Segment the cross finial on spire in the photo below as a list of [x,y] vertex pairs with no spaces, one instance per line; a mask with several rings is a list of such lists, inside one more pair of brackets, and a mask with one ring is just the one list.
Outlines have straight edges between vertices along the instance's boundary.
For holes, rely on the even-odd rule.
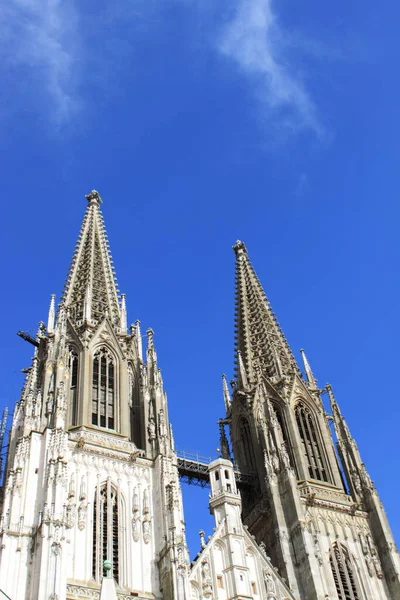
[[85,196],[89,203],[94,202],[95,202],[98,204],[102,203],[102,199],[98,191],[96,190],[92,190],[90,193],[85,195]]
[[232,247],[235,252],[236,255],[238,256],[240,252],[247,254],[247,249],[243,241],[237,240],[235,244]]

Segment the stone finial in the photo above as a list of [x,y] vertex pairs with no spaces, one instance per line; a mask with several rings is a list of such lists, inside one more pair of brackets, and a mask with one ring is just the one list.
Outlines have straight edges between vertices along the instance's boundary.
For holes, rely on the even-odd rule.
[[206,547],[205,534],[204,530],[200,530],[199,532],[200,540],[200,545],[201,549],[204,549]]
[[91,192],[85,195],[85,196],[89,203],[90,203],[94,202],[98,204],[102,203],[102,199],[98,191],[96,190],[92,190]]
[[153,328],[148,328],[146,332],[147,333],[148,341],[148,348],[153,348],[154,346],[153,341],[154,331],[151,329]]
[[107,578],[111,577],[111,573],[112,565],[111,561],[106,559],[103,564],[104,571],[106,572],[106,576]]
[[55,319],[55,294],[52,294],[51,297],[48,315],[47,329],[48,333],[53,333],[54,331]]
[[237,240],[235,244],[232,247],[235,252],[236,256],[237,256],[242,253],[248,254],[247,253],[247,249],[243,241]]

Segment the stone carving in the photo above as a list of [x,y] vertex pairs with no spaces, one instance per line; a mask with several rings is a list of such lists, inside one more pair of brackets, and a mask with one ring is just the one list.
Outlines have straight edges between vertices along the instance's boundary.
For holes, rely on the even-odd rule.
[[140,538],[140,518],[137,516],[133,516],[132,519],[132,535],[135,542],[138,542]]
[[264,571],[263,575],[265,587],[267,595],[267,599],[271,600],[276,598],[276,587],[274,582],[272,573],[269,571]]
[[67,584],[67,594],[71,594],[73,597],[80,598],[88,598],[92,600],[99,600],[100,595],[99,591],[89,588],[82,586]]
[[313,536],[315,548],[315,556],[317,560],[319,565],[322,566],[323,562],[323,558],[322,557],[319,543],[317,534]]
[[267,475],[268,476],[272,475],[272,466],[268,453],[266,449],[264,449],[264,463]]
[[362,489],[360,477],[355,469],[354,468],[351,472],[351,477],[356,493],[360,495],[362,493]]
[[282,442],[281,447],[281,456],[283,464],[286,469],[291,469],[290,459],[289,456],[286,446],[285,442]]
[[150,542],[151,536],[151,522],[149,517],[145,517],[143,521],[143,539],[146,545]]
[[261,541],[259,545],[260,550],[264,556],[265,557],[267,558],[266,546],[264,542],[265,541]]
[[78,512],[78,527],[81,531],[85,529],[86,524],[87,510],[87,506],[86,502],[82,501],[79,505]]
[[67,433],[61,428],[53,430],[51,435],[48,452],[49,458],[53,460],[62,459],[65,457],[67,449]]
[[70,487],[70,491],[67,506],[66,504],[66,508],[65,523],[67,528],[71,528],[74,526],[75,522],[76,515],[76,511],[75,492],[71,493],[71,488],[72,478],[71,480]]
[[156,438],[156,426],[155,421],[153,417],[151,417],[149,421],[148,428],[148,434],[150,443],[152,443]]
[[363,483],[365,487],[371,490],[374,490],[374,485],[368,473],[364,463],[362,463],[361,466],[361,478]]
[[380,579],[383,577],[381,566],[377,551],[375,546],[371,538],[368,534],[364,537],[360,532],[359,537],[361,548],[365,558],[365,561],[369,575],[372,577],[375,575]]
[[275,473],[279,472],[279,461],[277,453],[275,449],[273,448],[271,451],[270,456],[271,454],[271,462],[272,468]]
[[132,504],[132,535],[135,542],[138,542],[140,538],[140,527],[139,504],[139,499],[138,494],[136,486],[133,491]]
[[213,594],[212,581],[209,563],[207,558],[202,561],[201,566],[202,587],[203,591],[203,597],[207,599],[212,598]]
[[[144,452],[137,449],[136,445],[132,442],[116,438],[111,434],[104,432],[81,431],[83,432],[71,432],[69,435],[70,439],[78,442],[82,440],[80,443],[93,445],[102,448],[112,449],[129,454],[135,453],[139,456],[144,454]],[[97,451],[97,448],[90,448],[90,450]]]
[[148,492],[146,488],[143,492],[143,513],[144,515],[148,515],[150,510],[149,507]]
[[78,527],[81,531],[85,528],[86,524],[87,516],[87,511],[86,490],[85,479],[86,478],[82,477],[80,491],[80,502],[78,510]]
[[56,541],[54,541],[51,547],[52,553],[56,556],[60,555],[61,553],[61,543]]

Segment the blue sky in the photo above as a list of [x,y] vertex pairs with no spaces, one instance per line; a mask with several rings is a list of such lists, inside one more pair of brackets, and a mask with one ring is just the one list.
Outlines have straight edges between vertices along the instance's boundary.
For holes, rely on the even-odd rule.
[[[1,42],[0,140],[2,217],[1,239],[3,292],[0,298],[3,321],[0,351],[3,376],[0,403],[12,407],[23,383],[19,369],[29,364],[32,349],[14,334],[19,329],[35,331],[39,320],[46,318],[50,293],[60,294],[86,204],[84,194],[94,188],[99,190],[121,291],[127,294],[130,323],[140,318],[143,328],[153,327],[178,448],[213,457],[218,443],[216,420],[222,416],[221,373],[233,374],[233,244],[238,237],[246,242],[251,258],[296,356],[304,346],[320,384],[330,381],[383,500],[397,541],[400,537],[398,448],[399,396],[398,238],[399,88],[398,4],[339,0],[332,4],[283,0],[117,0],[113,2],[9,0],[0,7]],[[210,534],[212,526],[207,507],[207,491],[184,487],[191,554],[198,549],[197,531],[203,526]]]

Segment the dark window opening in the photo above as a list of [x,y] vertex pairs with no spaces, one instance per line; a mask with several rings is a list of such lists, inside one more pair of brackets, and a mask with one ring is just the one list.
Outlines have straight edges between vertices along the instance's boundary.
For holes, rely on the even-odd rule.
[[109,352],[104,347],[95,354],[93,362],[92,393],[92,424],[109,429],[115,429],[115,373],[113,360]]
[[70,349],[69,361],[70,383],[70,399],[71,421],[71,425],[73,426],[78,424],[78,357],[77,353],[74,349]]
[[108,482],[95,492],[93,523],[93,557],[92,572],[93,578],[97,581],[101,581],[102,577],[106,575],[104,568],[104,560],[110,560],[112,565],[112,576],[118,583],[119,577],[119,522],[118,491]]
[[310,410],[304,403],[300,402],[295,409],[296,421],[303,447],[304,454],[308,467],[310,477],[317,480],[329,482],[329,478],[323,453],[321,441],[317,429],[314,417]]
[[338,597],[339,600],[362,600],[356,583],[352,562],[346,548],[341,543],[335,543],[331,552],[330,553],[330,563],[333,576]]

